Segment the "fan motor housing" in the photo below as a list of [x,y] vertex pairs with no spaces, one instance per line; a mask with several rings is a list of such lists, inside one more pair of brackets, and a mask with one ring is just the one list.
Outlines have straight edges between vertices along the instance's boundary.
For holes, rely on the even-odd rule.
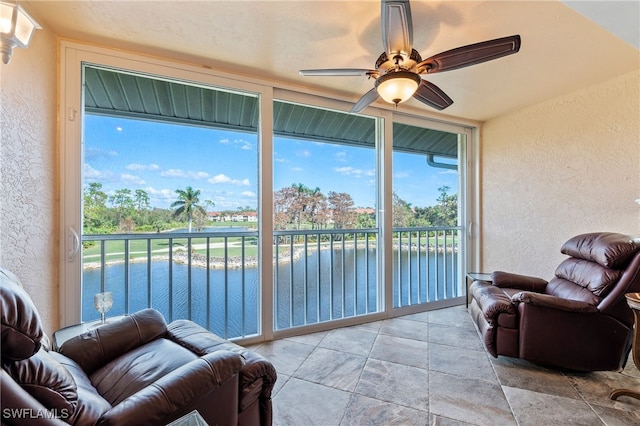
[[421,62],[422,60],[421,56],[417,50],[412,49],[411,55],[408,57],[404,54],[399,54],[390,59],[385,51],[380,55],[375,64],[375,68],[379,70],[383,74],[391,69],[398,68],[407,70],[411,70],[417,64]]

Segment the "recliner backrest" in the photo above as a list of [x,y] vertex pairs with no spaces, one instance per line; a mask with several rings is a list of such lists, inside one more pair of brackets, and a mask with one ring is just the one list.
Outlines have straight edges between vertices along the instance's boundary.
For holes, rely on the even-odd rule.
[[6,269],[0,268],[0,314],[1,354],[2,362],[17,361],[31,357],[39,351],[44,334],[39,314],[29,295],[22,287],[17,277]]
[[629,310],[624,308],[626,304],[624,294],[635,290],[640,284],[639,274],[640,250],[640,238],[631,237],[623,234],[606,232],[608,233],[592,233],[579,235],[568,240],[562,247],[561,252],[570,256],[557,267],[554,278],[548,283],[545,293],[568,299],[584,301],[595,306],[602,312],[609,313],[628,324],[632,320]]

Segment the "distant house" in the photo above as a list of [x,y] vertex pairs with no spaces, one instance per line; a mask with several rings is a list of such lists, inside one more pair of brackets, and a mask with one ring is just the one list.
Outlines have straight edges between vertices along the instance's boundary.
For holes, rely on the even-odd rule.
[[246,212],[244,213],[245,217],[245,221],[250,222],[256,222],[258,221],[258,217],[257,212],[253,211],[255,212]]
[[357,208],[353,210],[355,211],[355,213],[359,215],[362,214],[367,214],[373,217],[374,215],[375,217],[376,210],[373,208]]

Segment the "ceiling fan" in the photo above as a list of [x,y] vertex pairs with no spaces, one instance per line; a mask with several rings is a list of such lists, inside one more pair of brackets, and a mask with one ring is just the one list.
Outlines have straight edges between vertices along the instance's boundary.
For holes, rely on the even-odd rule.
[[374,88],[363,95],[352,108],[351,112],[358,113],[380,97],[396,106],[412,97],[438,110],[442,110],[453,104],[453,100],[434,84],[420,77],[424,74],[430,74],[462,68],[519,52],[521,41],[519,34],[481,42],[460,47],[440,53],[423,60],[418,52],[413,47],[413,27],[409,0],[381,0],[381,21],[383,46],[385,50],[376,61],[374,69],[339,68],[333,69],[314,69],[300,70],[299,74],[303,76],[367,76],[375,79]]

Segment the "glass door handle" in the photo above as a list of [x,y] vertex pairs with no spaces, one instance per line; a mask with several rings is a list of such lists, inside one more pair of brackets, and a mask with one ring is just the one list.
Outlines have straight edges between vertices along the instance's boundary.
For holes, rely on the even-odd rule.
[[68,249],[68,261],[73,261],[77,255],[80,249],[80,238],[78,234],[72,226],[68,226],[68,235],[69,239],[68,244],[69,244]]

